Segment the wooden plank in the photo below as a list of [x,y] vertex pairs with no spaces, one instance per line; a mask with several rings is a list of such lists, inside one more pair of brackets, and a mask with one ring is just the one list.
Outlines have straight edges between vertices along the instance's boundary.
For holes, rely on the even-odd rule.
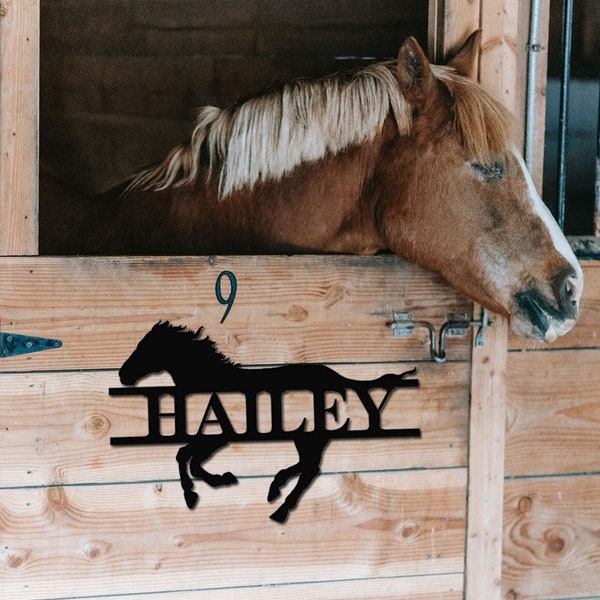
[[[409,576],[408,585],[415,576],[461,573],[464,561],[465,469],[418,472],[325,476],[318,479],[285,526],[269,521],[262,480],[250,479],[230,488],[203,492],[201,504],[192,514],[182,503],[178,486],[173,483],[155,484],[58,487],[0,491],[0,520],[3,526],[0,568],[4,596],[25,600],[182,590],[228,589],[235,596],[241,588],[271,585],[394,578],[393,585],[401,595],[404,575]],[[235,509],[223,510],[224,495]],[[55,574],[60,573],[60,587]]]
[[[145,397],[116,397],[108,395],[108,387],[120,385],[116,372],[87,372],[83,373],[50,373],[1,375],[0,380],[0,421],[3,452],[3,467],[0,473],[0,488],[43,485],[55,481],[65,484],[74,484],[157,479],[176,479],[178,475],[175,459],[178,445],[113,447],[108,443],[111,437],[142,435],[147,434],[147,410]],[[422,428],[422,438],[418,440],[391,439],[332,442],[325,453],[322,469],[329,472],[466,466],[466,447],[469,367],[467,363],[427,364],[418,366],[419,388],[398,389],[390,398],[382,415],[382,426],[386,428]],[[298,460],[292,442],[238,444],[217,454],[210,463],[216,472],[232,471],[241,476],[271,475]],[[380,365],[339,365],[334,368],[342,374],[357,379],[374,377],[389,372],[403,372],[414,365],[393,363]],[[298,423],[312,412],[312,399],[307,392],[286,396],[285,413],[291,423]],[[340,408],[339,422],[350,418],[353,429],[364,429],[369,426],[365,411],[354,394],[348,394],[348,402]],[[245,429],[244,402],[240,393],[221,396],[235,429],[241,431]],[[196,431],[206,408],[207,395],[190,397],[188,415],[189,431]],[[148,385],[171,384],[168,376],[161,379],[154,377]]]
[[0,3],[0,222],[0,255],[37,254],[38,104],[39,70],[39,0],[8,0]]
[[506,598],[522,600],[536,600],[540,598],[597,598],[600,587],[600,539],[598,532],[600,525],[600,506],[598,502],[598,492],[600,488],[600,475],[581,477],[563,477],[543,479],[525,479],[507,480],[505,487],[504,551],[503,586]]
[[584,274],[584,291],[580,306],[580,317],[575,327],[567,334],[559,338],[550,345],[540,342],[529,341],[511,334],[509,341],[509,350],[550,350],[570,348],[600,348],[599,334],[600,312],[600,261],[581,261]]
[[[323,598],[329,600],[362,600],[366,598],[373,600],[462,600],[462,573],[451,573],[397,578],[393,577],[378,579],[308,583],[298,583],[251,587],[246,587],[238,592],[246,600],[280,600],[284,598]],[[160,600],[197,600],[200,590],[163,592]],[[229,589],[222,590],[201,590],[203,600],[233,600],[236,592]],[[112,595],[110,600],[156,600],[156,594]],[[102,600],[101,596],[88,598],[90,600]]]
[[[499,599],[501,591],[502,525],[502,505],[505,407],[504,382],[506,366],[507,332],[507,320],[493,314],[494,327],[485,334],[485,348],[472,347],[471,402],[469,428],[469,479],[466,548],[465,597],[468,600]],[[511,18],[504,2],[493,0],[470,1],[456,0],[430,0],[430,48],[437,59],[452,53],[474,29],[483,28],[482,49],[479,64],[479,80],[496,94],[510,108],[514,110],[513,100],[516,90],[514,79],[513,59],[508,38],[516,26],[514,14]]]
[[508,402],[506,461],[506,475],[511,476],[561,474],[599,471],[600,407],[597,373],[600,356],[600,350],[567,350],[569,351],[514,353],[509,353],[507,386]]
[[500,598],[502,575],[502,510],[506,403],[505,396],[507,321],[497,315],[492,315],[493,327],[485,333],[485,345],[481,348],[473,346],[471,385],[471,401],[469,425],[469,472],[467,538],[467,569],[465,585],[466,598],[475,600],[481,598],[491,599]]
[[[416,319],[429,320],[439,326],[451,311],[470,314],[472,306],[436,276],[391,256],[367,257],[338,256],[326,257],[252,257],[140,258],[107,259],[81,258],[5,258],[0,261],[3,284],[0,289],[0,331],[62,339],[62,349],[1,360],[0,370],[16,371],[119,368],[144,334],[160,319],[168,319],[195,329],[202,326],[228,357],[245,365],[290,362],[316,362],[430,360],[425,329],[408,338],[393,337],[389,324],[395,311],[412,312]],[[237,292],[234,305],[225,322],[220,324],[225,308],[215,297],[215,281],[224,269],[233,272],[237,278]],[[465,361],[470,353],[467,338],[449,340],[448,358]]]
[[429,55],[431,60],[438,64],[443,64],[449,55],[455,53],[470,34],[480,27],[481,0],[429,0]]

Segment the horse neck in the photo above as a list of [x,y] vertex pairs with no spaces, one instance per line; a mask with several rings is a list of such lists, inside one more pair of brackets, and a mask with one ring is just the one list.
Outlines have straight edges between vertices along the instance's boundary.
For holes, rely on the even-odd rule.
[[210,342],[206,339],[178,345],[167,351],[168,357],[165,364],[165,370],[170,373],[176,385],[183,385],[196,384],[202,381],[209,381],[216,377],[221,377],[235,367],[227,359],[215,350],[209,347]]
[[[377,168],[383,148],[389,138],[398,133],[395,126],[391,121],[374,140],[315,161],[302,164],[280,180],[259,182],[251,189],[236,191],[224,198],[217,198],[218,190],[209,186],[204,187],[207,194],[203,222],[207,221],[206,215],[210,214],[211,225],[209,235],[219,252],[262,253],[295,253],[333,252],[368,254],[383,249],[383,244],[372,218],[374,197],[371,182]],[[236,234],[230,233],[233,225]]]

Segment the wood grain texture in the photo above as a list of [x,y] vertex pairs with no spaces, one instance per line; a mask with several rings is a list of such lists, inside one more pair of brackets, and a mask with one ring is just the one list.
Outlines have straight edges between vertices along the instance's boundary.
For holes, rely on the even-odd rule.
[[600,506],[598,500],[600,489],[600,475],[580,477],[562,477],[543,479],[526,479],[507,480],[505,487],[503,586],[506,598],[522,600],[581,598],[597,598],[600,587],[600,538],[598,534],[600,527]]
[[507,331],[507,320],[497,315],[492,315],[493,327],[485,332],[484,347],[473,346],[471,384],[471,401],[469,423],[469,469],[465,596],[467,600],[487,599],[492,600],[500,597],[502,577],[502,530],[506,399],[505,394]]
[[506,475],[511,476],[578,473],[600,471],[600,394],[598,390],[598,366],[600,362],[600,350],[566,350],[551,352],[509,353],[507,389],[508,402],[506,444]]
[[580,306],[580,317],[574,328],[568,333],[549,345],[541,342],[528,341],[511,334],[509,340],[509,350],[553,350],[567,348],[600,348],[600,261],[580,261],[584,274],[584,291]]
[[[412,312],[416,319],[426,319],[440,326],[450,312],[471,314],[471,305],[434,275],[391,256],[367,257],[334,256],[328,257],[251,257],[145,258],[6,258],[0,260],[3,284],[0,289],[0,331],[62,339],[61,349],[1,360],[0,370],[18,371],[119,368],[140,339],[159,319],[167,319],[194,329],[203,326],[222,351],[233,360],[246,364],[263,364],[287,362],[317,362],[430,360],[425,330],[418,330],[409,338],[393,337],[389,324],[395,311]],[[219,324],[225,310],[215,296],[215,280],[224,269],[234,272],[239,282],[235,304],[224,324]],[[469,344],[467,337],[448,340],[448,355],[451,360],[468,360]]]
[[3,0],[0,4],[0,223],[0,255],[37,254],[38,120],[39,58],[39,0]]
[[[299,583],[310,584],[318,596],[318,582],[395,578],[393,585],[402,594],[402,577],[407,575],[410,586],[415,576],[460,573],[463,567],[466,470],[458,469],[419,472],[326,476],[319,477],[285,526],[270,522],[263,481],[250,478],[231,488],[203,491],[200,505],[191,513],[185,506],[176,483],[155,484],[58,487],[0,491],[0,520],[3,529],[0,568],[4,597],[24,600],[105,594],[144,593],[177,590],[228,588],[234,596],[241,587]],[[55,578],[60,572],[60,586]]]
[[[162,592],[160,596],[161,600],[197,600],[200,592],[204,600],[234,600],[241,597],[245,600],[287,600],[309,598],[320,598],[328,600],[363,600],[367,598],[371,600],[459,600],[463,598],[461,572],[450,574],[437,574],[409,577],[389,577],[378,579],[308,583],[297,583],[277,585],[246,587],[240,590],[223,589]],[[156,594],[140,594],[135,596],[135,600],[156,600]],[[131,595],[112,595],[110,600],[131,600]],[[104,600],[103,596],[91,596],[85,600]]]
[[[116,372],[86,372],[82,373],[49,373],[0,375],[0,442],[3,448],[3,467],[0,473],[0,487],[34,486],[55,483],[72,484],[140,481],[154,479],[176,479],[178,475],[175,457],[179,445],[164,445],[149,447],[110,446],[110,437],[142,435],[147,434],[147,410],[145,397],[110,397],[107,388],[120,385]],[[332,442],[325,453],[322,468],[329,472],[465,466],[468,400],[469,364],[423,364],[417,369],[421,387],[399,389],[392,396],[382,414],[382,425],[387,428],[422,428],[422,439],[382,439]],[[291,442],[234,444],[218,453],[209,463],[216,472],[232,471],[241,476],[272,475],[280,469],[296,462],[297,454]],[[340,373],[356,378],[368,378],[389,372],[402,372],[410,368],[412,364],[347,365],[335,367]],[[285,398],[285,412],[291,423],[298,423],[306,416],[311,417],[312,399],[309,393],[298,393]],[[347,406],[340,406],[340,422],[350,417],[353,429],[368,428],[366,413],[357,398],[349,393]],[[244,400],[242,394],[228,394],[222,399],[234,427],[241,431],[245,429]],[[208,394],[189,398],[188,422],[190,433],[196,432],[206,408]],[[148,384],[169,383],[170,377],[153,379]]]

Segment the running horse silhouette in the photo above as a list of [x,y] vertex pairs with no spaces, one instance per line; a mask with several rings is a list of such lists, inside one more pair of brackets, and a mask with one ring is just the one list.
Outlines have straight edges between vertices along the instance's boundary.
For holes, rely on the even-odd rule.
[[416,40],[408,38],[400,48],[397,60],[374,64],[352,74],[293,82],[223,110],[210,106],[200,109],[190,141],[174,148],[161,163],[146,170],[99,198],[89,199],[55,195],[40,198],[40,250],[42,254],[197,254],[342,253],[371,254],[387,250],[438,274],[463,295],[502,315],[510,316],[512,329],[518,335],[549,342],[573,328],[583,287],[583,273],[563,234],[537,193],[521,157],[511,141],[511,119],[503,105],[472,79],[480,44],[480,32],[473,33],[447,66],[431,66]]
[[[202,465],[214,453],[232,441],[264,441],[268,436],[258,432],[250,414],[256,410],[248,410],[248,403],[264,390],[270,394],[272,405],[280,404],[282,393],[292,390],[309,390],[317,397],[324,399],[325,392],[336,392],[343,394],[349,389],[355,390],[366,408],[370,401],[369,390],[380,388],[385,390],[385,396],[375,411],[380,413],[395,388],[418,385],[418,379],[404,379],[415,370],[398,375],[388,374],[371,381],[357,381],[345,378],[326,366],[320,365],[296,364],[270,368],[249,369],[240,367],[219,352],[209,337],[201,338],[202,328],[195,332],[181,326],[174,326],[167,322],[159,322],[144,337],[118,372],[123,385],[131,386],[150,373],[166,371],[171,375],[177,388],[182,391],[241,391],[246,395],[247,429],[255,432],[236,434],[220,402],[213,403],[214,394],[210,402],[223,432],[218,434],[204,434],[201,426],[193,440],[178,451],[177,456],[181,484],[187,506],[191,509],[199,502],[190,474],[213,487],[226,486],[237,483],[237,478],[230,472],[215,474],[208,472]],[[304,431],[304,423],[293,432],[285,432],[279,425],[279,437],[270,435],[269,439],[292,439],[298,452],[298,462],[276,474],[269,488],[268,501],[272,502],[280,496],[280,489],[292,478],[298,475],[298,481],[279,508],[269,516],[272,520],[283,523],[298,503],[302,495],[320,473],[320,464],[325,449],[333,437],[360,437],[347,431],[349,421],[336,430],[329,430],[316,422],[318,414],[315,410],[315,425],[313,431]],[[382,430],[387,433],[398,432],[411,438],[420,434],[419,430]],[[273,417],[273,428],[277,428],[276,421],[282,417],[279,411],[279,417]],[[373,434],[379,437],[383,434],[380,429]]]

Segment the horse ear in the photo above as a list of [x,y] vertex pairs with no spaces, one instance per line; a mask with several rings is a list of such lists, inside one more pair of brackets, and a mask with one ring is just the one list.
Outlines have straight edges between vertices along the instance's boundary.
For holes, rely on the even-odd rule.
[[477,60],[480,48],[482,33],[480,29],[475,31],[469,36],[460,49],[448,63],[448,66],[453,67],[459,74],[474,80],[477,80]]
[[428,60],[425,54],[415,38],[409,37],[400,48],[398,57],[396,74],[399,83],[400,89],[405,99],[411,104],[420,107],[430,98],[435,86],[434,77]]

